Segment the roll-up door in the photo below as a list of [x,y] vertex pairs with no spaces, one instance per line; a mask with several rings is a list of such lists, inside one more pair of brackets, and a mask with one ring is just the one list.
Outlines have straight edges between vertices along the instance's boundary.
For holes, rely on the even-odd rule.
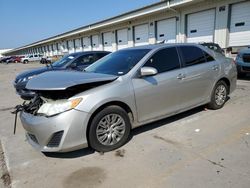
[[75,51],[78,52],[82,51],[81,43],[81,39],[75,39]]
[[85,37],[81,40],[83,40],[83,51],[91,51],[91,47],[90,38],[89,37]]
[[229,40],[229,46],[243,46],[250,45],[250,1],[246,2],[234,4],[233,4],[231,8],[231,18]]
[[74,53],[74,41],[73,40],[69,40],[68,43],[69,53]]
[[125,29],[117,30],[117,42],[118,50],[120,49],[127,48],[128,46],[128,30],[127,28]]
[[144,25],[139,25],[134,27],[134,38],[135,46],[146,45],[149,43],[149,29],[148,24],[142,24]]
[[213,42],[214,38],[215,22],[215,10],[213,9],[204,11],[194,13],[187,15],[187,42],[195,43],[202,42]]
[[157,21],[157,42],[161,42],[165,40],[166,43],[175,43],[176,41],[176,18],[170,18],[172,19],[167,19],[159,21]]
[[99,50],[99,36],[97,35],[93,35],[92,38],[92,46],[93,52],[95,50]]
[[112,51],[113,50],[112,45],[112,32],[106,32],[108,33],[103,33],[103,42],[104,50],[107,51]]

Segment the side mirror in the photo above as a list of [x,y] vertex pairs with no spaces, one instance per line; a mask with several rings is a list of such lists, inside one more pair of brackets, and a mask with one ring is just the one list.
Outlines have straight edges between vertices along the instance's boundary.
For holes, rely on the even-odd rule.
[[152,76],[157,74],[158,72],[155,68],[151,67],[142,67],[140,71],[140,75],[141,77],[148,76]]

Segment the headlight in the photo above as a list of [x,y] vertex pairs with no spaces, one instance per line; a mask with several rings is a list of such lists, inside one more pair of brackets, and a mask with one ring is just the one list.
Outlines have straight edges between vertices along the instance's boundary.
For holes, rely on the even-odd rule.
[[28,81],[29,80],[34,77],[32,76],[28,76],[30,77],[26,77],[22,79],[22,82]]
[[75,98],[77,99],[67,100],[60,100],[44,103],[39,109],[37,113],[39,114],[43,114],[47,116],[51,116],[67,111],[72,109],[76,107],[82,100],[82,98]]

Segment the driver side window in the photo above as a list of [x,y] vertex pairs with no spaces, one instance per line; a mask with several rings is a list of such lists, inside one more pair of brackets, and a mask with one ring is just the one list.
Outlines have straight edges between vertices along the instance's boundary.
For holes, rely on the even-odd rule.
[[91,55],[85,55],[80,57],[76,59],[74,63],[76,64],[76,66],[88,65],[94,62],[94,55],[90,54]]
[[177,51],[175,47],[169,47],[171,48],[167,48],[160,50],[153,55],[144,65],[145,68],[145,66],[150,67],[152,67],[156,69],[157,69],[158,73],[160,73],[164,72],[169,71],[180,68],[179,56],[178,55]]

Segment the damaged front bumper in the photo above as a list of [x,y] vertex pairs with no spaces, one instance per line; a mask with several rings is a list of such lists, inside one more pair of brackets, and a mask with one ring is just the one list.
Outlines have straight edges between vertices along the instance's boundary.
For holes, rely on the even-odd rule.
[[86,133],[88,121],[91,115],[87,113],[73,109],[51,117],[39,116],[35,115],[22,111],[20,114],[20,118],[23,126],[26,131],[26,135],[29,143],[35,148],[43,152],[62,152],[71,151],[87,147],[88,146]]

